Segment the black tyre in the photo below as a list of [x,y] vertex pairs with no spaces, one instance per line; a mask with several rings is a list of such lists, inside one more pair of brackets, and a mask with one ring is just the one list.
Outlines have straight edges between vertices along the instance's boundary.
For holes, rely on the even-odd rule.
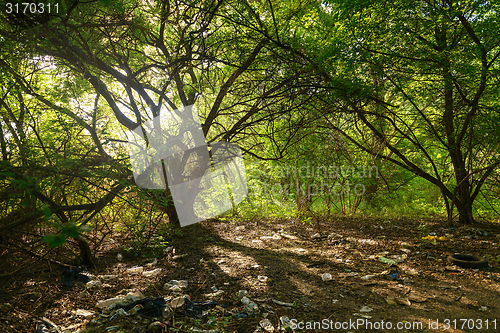
[[488,261],[486,260],[481,260],[474,256],[470,255],[459,254],[453,254],[455,255],[450,255],[447,259],[450,264],[452,264],[465,268],[487,268],[488,266]]

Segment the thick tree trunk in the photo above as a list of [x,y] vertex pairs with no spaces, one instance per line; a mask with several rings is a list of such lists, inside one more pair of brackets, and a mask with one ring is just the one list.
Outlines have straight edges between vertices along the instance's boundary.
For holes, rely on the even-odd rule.
[[161,209],[166,213],[170,223],[175,227],[176,227],[180,228],[180,224],[175,205],[169,189],[167,188],[165,191],[165,195],[166,195],[168,199],[168,203],[167,204],[162,206]]
[[[458,195],[458,199],[457,206],[459,214],[459,224],[474,224],[475,222],[473,215],[472,208],[473,200],[471,195],[469,183],[468,179],[464,177],[458,185],[457,189]],[[458,179],[461,175],[457,175]]]
[[95,266],[93,262],[92,255],[90,248],[88,244],[84,239],[80,237],[77,240],[78,245],[80,250],[80,254],[82,261],[83,265],[87,266],[87,268],[95,268]]

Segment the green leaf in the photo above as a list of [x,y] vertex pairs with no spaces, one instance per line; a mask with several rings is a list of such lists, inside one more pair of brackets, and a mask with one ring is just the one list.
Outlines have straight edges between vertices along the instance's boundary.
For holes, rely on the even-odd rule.
[[57,234],[59,235],[46,235],[41,239],[45,242],[52,248],[60,246],[66,243],[66,237],[61,234]]

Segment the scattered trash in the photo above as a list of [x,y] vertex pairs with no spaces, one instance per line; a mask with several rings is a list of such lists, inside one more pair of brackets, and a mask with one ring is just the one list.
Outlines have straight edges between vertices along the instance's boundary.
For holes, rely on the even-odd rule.
[[398,303],[395,298],[395,297],[388,296],[390,297],[386,297],[385,300],[389,305],[398,305]]
[[149,325],[148,330],[152,332],[156,332],[160,331],[163,325],[160,321],[154,321]]
[[154,261],[149,263],[145,265],[146,267],[150,268],[156,265],[158,264],[156,263],[158,263],[156,258],[155,257]]
[[439,237],[435,235],[429,235],[421,238],[423,239],[421,240],[425,240],[429,241],[434,242],[438,241],[443,242],[448,240],[446,236],[439,236]]
[[247,290],[240,290],[238,293],[238,299],[240,299],[240,301],[243,297],[247,296],[248,292]]
[[333,278],[331,274],[329,273],[323,273],[322,276],[322,280],[325,281],[331,281]]
[[121,327],[119,326],[111,326],[104,329],[109,332],[109,331],[113,331],[118,329]]
[[361,280],[366,281],[371,279],[377,276],[378,275],[372,274],[368,274],[370,275],[366,275],[362,277],[361,276]]
[[280,324],[279,329],[279,330],[284,331],[288,331],[286,332],[292,331],[292,323],[289,317],[287,316],[281,316],[279,319]]
[[402,248],[409,250],[413,250],[415,247],[415,245],[405,242],[402,242],[401,245]]
[[239,313],[235,315],[232,317],[235,319],[242,319],[247,317],[247,314],[243,313]]
[[182,297],[178,297],[171,300],[170,305],[174,309],[182,307],[185,303],[185,298],[184,296]]
[[266,282],[268,279],[268,277],[266,276],[258,276],[258,280],[261,282]]
[[188,284],[188,281],[186,280],[171,280],[171,281],[167,283],[164,285],[164,289],[170,290],[173,291],[180,291],[184,288],[187,288]]
[[94,313],[91,311],[81,309],[77,309],[79,310],[73,311],[73,314],[77,316],[81,316],[85,317],[92,316]]
[[465,268],[486,268],[489,266],[487,260],[481,260],[474,256],[470,255],[459,254],[455,254],[447,257],[447,261],[452,264]]
[[407,275],[411,276],[415,276],[419,274],[417,270],[413,269],[410,268],[410,269],[403,270],[405,271],[403,272]]
[[485,306],[482,306],[478,309],[481,311],[486,311],[489,309]]
[[404,298],[396,297],[395,299],[398,304],[404,305],[411,306],[411,303],[409,299],[408,298]]
[[388,274],[388,276],[394,279],[399,279],[398,276],[397,272],[398,273],[397,269],[396,268],[394,271]]
[[144,298],[144,297],[140,291],[133,291],[135,292],[130,292],[126,295],[123,295],[108,299],[99,301],[97,302],[96,306],[101,309],[108,310],[108,311],[115,307],[117,305],[127,305],[132,303],[140,299]]
[[368,313],[373,311],[373,309],[367,306],[363,306],[359,311],[359,312],[364,313]]
[[189,254],[184,254],[180,255],[175,255],[172,257],[172,261],[173,260],[181,259],[187,256]]
[[86,283],[86,288],[91,289],[95,287],[100,288],[98,287],[102,287],[102,285],[103,285],[101,281],[97,280],[92,280]]
[[123,255],[120,253],[118,253],[116,257],[116,258],[118,261],[122,261],[123,259]]
[[274,327],[270,321],[271,320],[265,319],[264,319],[260,321],[259,324],[266,332],[274,332]]
[[139,274],[143,272],[144,268],[141,266],[136,266],[138,267],[133,267],[126,270],[126,273],[129,274]]
[[50,330],[43,324],[39,324],[37,328],[36,333],[50,333]]
[[42,317],[41,320],[45,325],[50,327],[54,329],[56,332],[61,333],[61,331],[57,325],[47,318],[46,317]]
[[222,306],[223,308],[227,307],[227,305],[219,303],[212,301],[197,302],[193,302],[187,297],[185,297],[184,303],[186,307],[185,311],[180,311],[181,313],[187,317],[195,317],[200,318],[206,315],[208,310],[211,309],[215,308],[217,306]]
[[278,234],[273,234],[273,236],[261,236],[260,239],[263,240],[280,240],[281,238],[282,237]]
[[143,276],[148,277],[152,277],[156,276],[160,274],[162,270],[161,268],[159,268],[149,271],[143,271],[142,274]]
[[204,330],[196,328],[191,328],[192,333],[193,332],[202,333],[218,333],[218,331],[214,330]]
[[378,260],[383,263],[397,265],[397,261],[396,263],[395,261],[382,256],[379,256]]
[[401,255],[393,255],[392,257],[396,263],[400,263],[404,262],[404,261],[407,257],[407,255],[405,254]]
[[87,283],[90,279],[90,277],[85,266],[79,266],[77,267],[72,267],[67,270],[63,273],[62,282],[62,284],[66,286],[71,287],[79,283]]
[[489,234],[486,230],[478,229],[471,229],[475,231],[475,235],[477,236],[481,236],[488,237],[489,235]]
[[139,313],[144,316],[149,317],[159,317],[163,315],[163,310],[166,306],[165,298],[161,297],[154,298],[146,297],[141,299],[137,300],[130,304],[124,305],[119,305],[118,307],[126,311],[128,313],[124,315],[132,315],[136,313]]
[[317,241],[328,238],[328,235],[322,235],[318,233],[317,233],[313,235],[308,239],[311,241]]
[[241,302],[244,306],[243,307],[243,312],[244,312],[249,315],[252,315],[259,312],[259,309],[257,305],[248,298],[247,297],[243,297],[241,300]]
[[222,290],[218,290],[218,291],[211,293],[205,294],[202,296],[209,298],[214,298],[219,296],[223,294],[225,292]]

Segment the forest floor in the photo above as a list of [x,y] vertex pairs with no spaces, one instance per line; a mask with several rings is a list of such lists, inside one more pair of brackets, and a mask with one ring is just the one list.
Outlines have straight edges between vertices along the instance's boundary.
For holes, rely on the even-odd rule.
[[[117,237],[106,239],[96,257],[97,268],[90,272],[95,275],[113,275],[100,286],[90,287],[84,284],[68,287],[61,285],[62,270],[52,265],[50,270],[12,275],[0,279],[0,332],[35,332],[40,318],[44,317],[56,325],[59,332],[193,332],[195,327],[200,332],[254,332],[266,318],[277,332],[279,323],[287,316],[296,332],[338,331],[345,332],[492,332],[500,330],[500,224],[483,224],[471,227],[442,228],[443,221],[428,219],[392,219],[330,218],[317,225],[309,225],[296,220],[207,221],[184,228],[169,240],[157,258],[144,258],[144,253],[133,249]],[[201,313],[201,318],[184,316],[181,307],[169,318],[150,318],[139,314],[104,316],[95,303],[137,289],[145,296],[166,298],[169,303],[173,297],[189,295],[192,302],[213,300],[219,305]],[[489,258],[489,268],[474,269],[450,266],[446,258],[455,252]],[[152,277],[127,273],[128,268],[142,266],[146,271],[161,268],[161,273]],[[188,286],[180,291],[170,291],[163,286],[172,280],[188,280]],[[239,290],[247,290],[247,299],[257,305],[258,310],[253,313],[239,301]],[[442,241],[423,240],[430,233],[435,233]],[[383,258],[397,261],[397,265],[382,262]],[[39,261],[40,269],[49,267],[43,261]]]

